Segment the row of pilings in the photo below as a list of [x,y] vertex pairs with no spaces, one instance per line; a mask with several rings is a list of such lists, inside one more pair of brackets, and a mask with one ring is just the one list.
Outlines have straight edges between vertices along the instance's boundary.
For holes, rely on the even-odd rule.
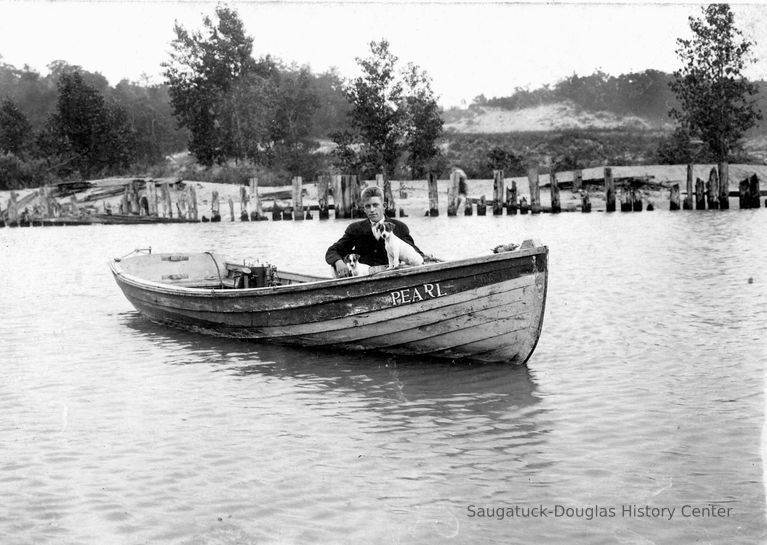
[[[727,163],[721,163],[717,166],[711,168],[707,182],[696,177],[693,188],[693,165],[687,165],[686,188],[686,197],[681,200],[679,183],[671,186],[670,203],[670,210],[677,210],[681,208],[686,210],[729,209],[729,198],[732,194],[729,190],[729,169]],[[739,201],[739,209],[760,208],[760,181],[756,174],[752,175],[740,181],[737,193]]]
[[[550,205],[546,206],[541,202],[540,181],[537,167],[531,167],[528,171],[529,198],[518,195],[517,183],[513,179],[507,186],[502,169],[493,171],[493,194],[491,199],[467,197],[469,181],[461,171],[452,172],[447,191],[447,216],[456,216],[462,207],[464,216],[487,215],[489,208],[493,215],[516,214],[558,213],[563,211],[560,196],[560,185],[556,172],[549,173]],[[581,202],[580,210],[587,213],[592,211],[591,196],[596,186],[604,186],[605,212],[615,212],[619,203],[621,211],[654,210],[656,205],[651,199],[643,203],[642,189],[651,183],[649,176],[615,178],[611,167],[604,167],[601,180],[585,179],[581,170],[574,171],[570,188],[573,193],[579,194]],[[669,210],[690,209],[710,209],[728,209],[730,198],[728,164],[723,163],[711,169],[708,183],[698,179],[693,189],[693,165],[687,165],[687,191],[681,207],[679,183],[671,185]],[[361,218],[365,216],[360,201],[361,185],[357,176],[351,175],[319,176],[317,187],[319,219],[330,218],[329,210],[333,207],[336,219]],[[272,220],[312,218],[310,208],[302,206],[301,195],[302,178],[293,178],[293,208],[282,209],[275,203],[272,212]],[[760,208],[760,182],[754,174],[739,183],[738,195],[741,208]],[[440,216],[438,181],[435,175],[429,174],[426,181],[428,190],[428,208],[425,214],[431,217]],[[377,175],[376,184],[383,189],[386,217],[395,217],[397,210],[390,182],[382,175]],[[330,192],[333,196],[334,205],[328,205]],[[399,207],[399,216],[405,216],[404,210]],[[400,188],[400,199],[407,196]]]
[[[468,197],[469,180],[459,168],[451,174],[447,189],[447,216],[457,216],[462,209],[464,216],[494,214],[555,213],[576,210],[592,212],[591,197],[604,196],[605,211],[629,211],[654,210],[656,203],[643,197],[643,190],[650,186],[669,190],[669,210],[685,210],[728,209],[730,197],[738,196],[739,208],[760,208],[760,179],[754,173],[738,183],[738,191],[729,191],[729,169],[727,163],[722,163],[710,169],[708,180],[694,178],[694,165],[687,165],[685,195],[683,199],[680,183],[663,184],[653,183],[650,176],[614,177],[612,167],[604,167],[600,177],[584,179],[582,170],[573,171],[571,180],[560,184],[556,171],[549,174],[550,204],[541,203],[541,186],[537,167],[531,167],[527,172],[528,196],[519,194],[516,180],[506,180],[502,170],[493,171],[492,197]],[[292,177],[292,188],[280,197],[272,196],[273,202],[270,209],[262,206],[263,196],[259,195],[259,179],[253,176],[246,185],[239,186],[239,214],[236,210],[235,198],[227,197],[230,221],[295,220],[312,219],[315,211],[320,219],[329,219],[331,209],[336,219],[365,218],[360,196],[364,183],[355,175],[321,175],[317,180],[317,204],[304,205],[304,186],[302,177]],[[197,195],[193,183],[156,182],[152,180],[131,180],[120,186],[110,187],[88,197],[122,195],[117,209],[112,210],[108,203],[104,203],[104,215],[111,216],[117,224],[120,218],[140,217],[148,221],[220,221],[225,212],[221,210],[222,200],[216,190],[212,192],[209,216],[198,211]],[[81,215],[81,203],[71,194],[69,202],[60,202],[54,198],[50,187],[43,187],[19,201],[13,191],[7,207],[0,219],[11,226],[29,224],[26,208],[19,212],[26,203],[35,202],[34,217],[46,219]],[[374,183],[383,189],[386,217],[405,216],[405,210],[397,207],[391,181],[379,173]],[[427,216],[435,217],[440,214],[438,179],[431,173],[427,178],[428,200]],[[563,208],[560,199],[560,185],[580,198],[580,206]],[[401,182],[397,199],[407,199],[407,194]]]

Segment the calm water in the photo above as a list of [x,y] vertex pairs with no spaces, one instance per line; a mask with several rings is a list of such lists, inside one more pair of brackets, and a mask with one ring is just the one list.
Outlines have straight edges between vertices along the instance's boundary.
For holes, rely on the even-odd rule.
[[[289,270],[325,274],[324,249],[343,232],[344,222],[221,224],[0,229],[0,359],[0,542],[4,544],[492,543],[763,543],[767,537],[762,439],[765,411],[765,361],[767,357],[767,211],[602,213],[480,218],[408,218],[420,248],[444,258],[478,255],[499,244],[535,236],[551,248],[549,298],[541,341],[527,367],[438,363],[364,355],[327,354],[201,337],[153,325],[136,314],[113,282],[106,263],[110,258],[147,245],[158,251],[218,249],[233,255],[260,257]],[[707,506],[713,502],[730,516],[683,517],[684,505]],[[654,507],[662,517],[629,517],[622,506]],[[480,517],[481,509],[499,509],[505,517]]]

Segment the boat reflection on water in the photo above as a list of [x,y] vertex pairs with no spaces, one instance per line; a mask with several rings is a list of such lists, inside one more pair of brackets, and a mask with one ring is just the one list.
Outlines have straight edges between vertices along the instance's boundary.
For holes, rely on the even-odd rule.
[[159,364],[208,364],[217,372],[225,371],[238,378],[260,377],[296,380],[298,387],[326,390],[340,396],[355,395],[364,399],[366,408],[389,413],[401,412],[464,417],[482,415],[496,417],[513,413],[526,412],[526,421],[530,422],[531,412],[541,412],[535,384],[527,365],[462,362],[420,357],[389,356],[373,353],[319,351],[285,346],[255,343],[244,340],[209,337],[155,324],[136,313],[127,313],[122,316],[124,325],[161,348],[158,352]]

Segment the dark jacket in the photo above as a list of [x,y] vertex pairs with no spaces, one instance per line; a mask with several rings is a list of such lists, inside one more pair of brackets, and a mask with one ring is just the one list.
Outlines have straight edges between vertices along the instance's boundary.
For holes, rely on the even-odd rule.
[[[359,254],[361,263],[371,266],[388,265],[388,259],[383,238],[376,240],[372,232],[372,223],[366,219],[350,224],[347,228],[343,236],[335,243],[328,248],[325,258],[327,263],[333,266],[337,260],[342,259],[350,253]],[[386,218],[385,221],[394,224],[393,231],[396,236],[415,248],[418,253],[423,255],[420,249],[416,247],[407,227],[404,223],[392,218]]]

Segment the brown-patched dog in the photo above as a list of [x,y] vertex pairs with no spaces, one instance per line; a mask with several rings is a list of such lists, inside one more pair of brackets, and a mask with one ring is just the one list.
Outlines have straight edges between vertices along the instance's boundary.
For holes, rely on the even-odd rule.
[[352,253],[347,255],[344,259],[350,271],[351,276],[355,276],[368,275],[370,266],[359,262],[359,254]]

